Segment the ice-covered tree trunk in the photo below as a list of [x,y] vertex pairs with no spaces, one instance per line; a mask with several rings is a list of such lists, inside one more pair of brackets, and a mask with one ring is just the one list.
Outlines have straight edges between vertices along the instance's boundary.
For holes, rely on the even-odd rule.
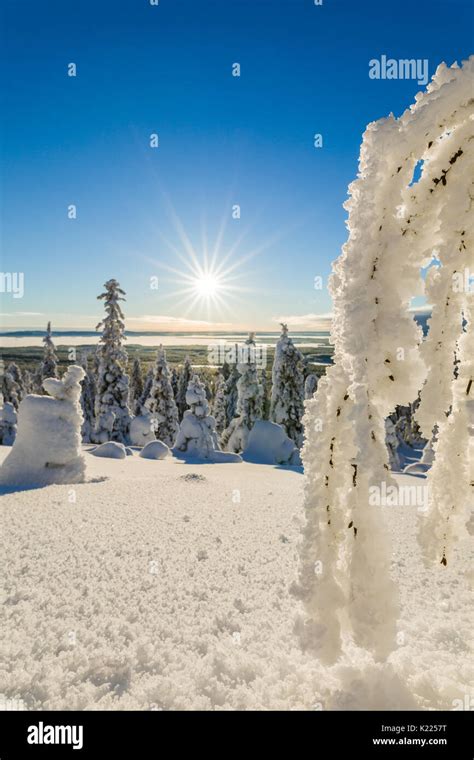
[[276,347],[272,373],[272,386],[270,419],[285,428],[286,433],[295,443],[297,447],[301,447],[303,440],[303,430],[302,419],[304,411],[304,362],[303,355],[294,345],[288,334],[288,326],[282,323],[282,332]]
[[124,332],[124,316],[119,302],[124,300],[124,293],[116,279],[110,279],[104,284],[105,290],[97,299],[103,300],[106,313],[105,318],[98,324],[96,329],[102,328],[102,333],[97,350],[99,362],[95,409],[96,423],[94,433],[94,442],[101,443],[111,440],[127,443],[130,423],[130,413],[128,405],[129,384],[126,369],[128,356],[122,344],[125,339]]
[[152,418],[151,422],[157,439],[161,441],[171,448],[174,445],[179,428],[178,413],[171,384],[171,378],[165,352],[162,346],[159,347],[153,377],[153,381],[149,397],[145,404],[146,409],[150,413]]
[[144,387],[142,370],[140,360],[139,358],[134,358],[130,380],[129,401],[129,405],[131,412],[134,416],[141,414],[141,399]]
[[[330,287],[334,302],[333,338],[335,345],[334,364],[320,382],[314,398],[306,402],[304,449],[306,526],[300,552],[299,581],[294,590],[305,603],[300,629],[303,644],[316,650],[324,661],[335,661],[341,652],[343,635],[351,634],[355,643],[382,659],[394,648],[398,600],[389,570],[391,553],[376,495],[389,480],[384,420],[398,404],[410,404],[423,384],[428,366],[429,376],[422,392],[419,418],[424,435],[429,438],[435,424],[439,424],[438,455],[442,462],[430,472],[432,500],[422,535],[426,553],[445,561],[447,549],[464,524],[467,489],[466,409],[472,390],[472,320],[466,295],[451,295],[452,272],[472,266],[472,162],[473,58],[461,68],[440,66],[426,92],[398,120],[391,116],[368,126],[361,149],[358,178],[349,188],[351,198],[347,201],[349,238],[333,270]],[[442,264],[427,292],[434,309],[428,339],[420,352],[422,336],[408,308],[413,297],[422,293],[421,267],[428,265],[433,249]],[[461,361],[458,378],[454,383],[453,358],[456,347]],[[413,185],[413,171],[418,161],[424,161],[421,178]],[[442,483],[451,485],[442,496]],[[452,474],[448,474],[447,461],[452,462]]]
[[188,356],[186,356],[184,362],[183,367],[180,373],[178,383],[176,399],[176,404],[178,409],[179,421],[181,421],[187,408],[186,396],[192,372],[192,368],[190,360]]
[[237,453],[243,451],[247,444],[250,432],[256,420],[262,417],[262,389],[259,383],[255,357],[255,341],[251,332],[245,344],[247,348],[247,360],[238,363],[237,368],[240,375],[237,385],[238,398],[237,399],[236,416],[231,420],[230,424],[221,437],[222,446],[231,452]]

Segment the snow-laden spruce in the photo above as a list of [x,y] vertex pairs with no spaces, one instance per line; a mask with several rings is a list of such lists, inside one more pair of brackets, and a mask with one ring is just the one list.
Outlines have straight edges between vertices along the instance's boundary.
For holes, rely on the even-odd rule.
[[106,315],[102,321],[97,325],[96,329],[102,328],[102,333],[97,350],[99,361],[95,407],[96,424],[92,439],[99,444],[111,440],[127,443],[130,423],[130,413],[128,405],[129,384],[126,370],[128,357],[123,345],[125,328],[124,317],[120,304],[124,299],[125,293],[115,279],[110,279],[104,284],[105,291],[96,298],[104,301]]
[[130,378],[129,399],[129,405],[132,416],[140,415],[142,411],[141,403],[144,387],[143,376],[140,359],[138,357],[133,360],[132,370]]
[[[315,397],[306,402],[304,460],[306,480],[306,524],[300,552],[299,582],[294,590],[304,602],[305,613],[299,624],[302,642],[326,661],[334,661],[341,654],[343,638],[350,634],[356,644],[371,651],[378,658],[385,658],[395,645],[397,596],[390,574],[391,551],[376,500],[368,498],[390,482],[384,420],[398,404],[410,404],[422,388],[418,420],[427,439],[438,424],[437,461],[429,473],[431,499],[421,536],[426,555],[446,563],[452,540],[464,532],[469,487],[467,410],[472,398],[472,319],[467,292],[453,292],[453,274],[474,269],[472,191],[474,141],[472,135],[473,57],[460,68],[441,65],[427,89],[398,120],[392,115],[368,126],[361,149],[358,179],[350,185],[347,204],[349,237],[333,269],[330,288],[335,306],[332,333],[335,345],[334,364],[320,382]],[[427,278],[427,298],[434,305],[428,338],[420,351],[422,335],[409,309],[412,298],[424,292],[420,268],[429,264],[433,250],[442,266]],[[423,160],[421,179],[412,184],[415,165]],[[461,362],[456,380],[452,369],[455,350]]]
[[85,462],[81,447],[81,428],[83,420],[80,402],[81,390],[80,383],[84,376],[84,370],[78,366],[70,366],[61,380],[54,378],[48,378],[43,381],[43,387],[50,396],[29,395],[24,398],[19,407],[18,414],[17,434],[11,451],[5,460],[0,472],[0,484],[7,486],[36,487],[52,484],[73,484],[85,481]]
[[301,447],[303,440],[303,430],[302,419],[304,411],[304,358],[300,351],[296,348],[288,334],[288,326],[282,322],[281,326],[282,330],[280,338],[276,346],[272,372],[272,387],[270,417],[272,421],[283,426],[289,438],[293,440],[297,447]]
[[41,377],[41,381],[50,377],[58,377],[58,372],[57,368],[58,360],[55,351],[55,347],[52,338],[51,322],[49,321],[47,325],[46,333],[43,339],[44,348],[43,349],[43,360],[40,369]]
[[187,408],[186,396],[192,373],[192,368],[190,360],[188,356],[186,356],[179,376],[176,395],[176,404],[178,409],[179,421],[181,421]]
[[234,454],[230,454],[220,451],[215,425],[215,420],[209,413],[209,404],[206,397],[205,387],[197,375],[193,375],[188,385],[186,396],[186,401],[190,409],[186,410],[182,419],[175,445],[175,451],[179,456],[179,452],[185,453],[188,457],[215,462],[234,462],[241,461],[240,457]]
[[[228,427],[237,413],[238,391],[238,382],[240,378],[240,374],[236,363],[233,365],[226,380],[225,394],[226,402],[226,427]],[[235,350],[235,355],[238,356],[238,349],[236,344]]]
[[245,343],[245,350],[240,352],[240,360],[237,365],[237,369],[240,376],[237,382],[237,398],[236,415],[222,435],[221,439],[222,447],[231,452],[241,452],[246,448],[250,432],[256,420],[262,418],[262,388],[259,382],[256,361],[254,333],[250,333]]
[[212,408],[212,412],[216,425],[216,432],[219,439],[227,425],[226,416],[226,397],[225,393],[226,389],[226,382],[223,374],[219,373],[216,384]]
[[171,377],[164,349],[160,344],[157,355],[153,376],[153,381],[149,397],[144,405],[151,416],[151,423],[157,439],[161,441],[169,447],[174,445],[179,428],[178,412],[171,384]]

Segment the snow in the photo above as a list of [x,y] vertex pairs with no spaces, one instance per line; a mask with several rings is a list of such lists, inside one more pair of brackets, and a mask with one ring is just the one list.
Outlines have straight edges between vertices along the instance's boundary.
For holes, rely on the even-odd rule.
[[249,436],[247,446],[242,454],[242,458],[246,461],[261,464],[268,464],[272,465],[281,464],[300,464],[299,455],[295,442],[288,437],[284,429],[281,425],[269,421],[261,420],[257,420],[252,429]]
[[113,459],[125,459],[127,456],[127,451],[125,446],[121,443],[113,441],[109,441],[98,446],[90,450],[91,454],[97,457],[103,457]]
[[80,383],[85,374],[83,368],[76,366],[70,366],[61,380],[50,377],[43,381],[43,387],[51,396],[28,395],[21,401],[18,411],[17,434],[12,448],[0,472],[0,483],[4,485],[25,487],[36,486],[44,486],[53,483],[77,483],[84,479],[85,462],[81,449],[81,437],[80,433],[83,420],[80,403],[81,389]]
[[[135,457],[117,461],[87,455],[87,482],[73,486],[52,485],[40,490],[8,493],[0,501],[5,592],[4,622],[1,628],[0,693],[23,700],[27,709],[305,709],[452,709],[454,700],[471,693],[474,674],[468,648],[472,633],[472,593],[469,588],[470,557],[466,543],[455,548],[453,565],[424,569],[415,537],[417,513],[412,507],[382,508],[381,515],[393,539],[392,576],[400,585],[401,607],[397,648],[386,663],[375,664],[370,654],[349,644],[342,660],[329,668],[300,648],[294,629],[300,606],[288,589],[295,577],[298,544],[303,518],[303,477],[298,471],[245,463],[232,465],[187,465],[170,458],[158,463]],[[417,479],[396,475],[397,482],[413,483]],[[0,462],[7,452],[0,448]]]
[[140,452],[139,456],[146,459],[159,460],[163,459],[170,454],[170,449],[166,444],[159,440],[155,440],[146,444]]
[[133,418],[131,422],[129,435],[131,444],[138,446],[143,446],[147,443],[151,442],[155,440],[155,434],[152,425],[152,414],[143,414]]

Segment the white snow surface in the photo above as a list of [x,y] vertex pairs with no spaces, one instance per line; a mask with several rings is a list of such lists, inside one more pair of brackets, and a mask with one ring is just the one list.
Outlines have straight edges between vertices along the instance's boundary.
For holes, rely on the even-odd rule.
[[[300,649],[294,628],[300,605],[288,591],[297,571],[297,547],[303,516],[303,477],[298,471],[245,463],[229,465],[188,465],[171,458],[158,462],[135,457],[122,460],[99,459],[86,453],[88,482],[75,485],[51,485],[41,489],[8,493],[0,499],[4,580],[0,667],[0,695],[24,700],[26,709],[308,709],[452,709],[452,701],[471,693],[474,673],[468,650],[472,627],[471,604],[467,576],[469,559],[466,545],[456,547],[451,565],[424,570],[415,536],[416,509],[411,507],[383,508],[382,514],[394,539],[392,573],[401,590],[400,645],[385,664],[376,665],[368,653],[346,642],[346,652],[337,664],[327,667]],[[0,446],[0,462],[10,449]],[[412,484],[415,479],[398,475],[402,482]]]

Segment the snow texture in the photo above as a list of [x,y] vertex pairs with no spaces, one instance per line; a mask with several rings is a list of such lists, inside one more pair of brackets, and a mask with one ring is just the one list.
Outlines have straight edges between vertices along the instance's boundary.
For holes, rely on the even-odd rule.
[[[123,462],[86,455],[88,482],[74,486],[75,502],[71,503],[69,486],[52,485],[38,491],[10,493],[0,499],[3,620],[0,629],[0,694],[22,700],[28,710],[235,710],[452,709],[472,693],[474,670],[468,647],[472,632],[472,593],[466,573],[472,573],[472,560],[465,542],[455,547],[453,565],[425,569],[415,538],[416,509],[401,506],[383,509],[380,516],[394,538],[391,574],[400,587],[401,607],[396,649],[385,664],[377,664],[367,652],[352,646],[336,665],[328,667],[300,649],[294,630],[299,605],[287,591],[294,577],[303,512],[303,476],[294,470],[249,464],[199,466],[180,463],[172,457],[158,463],[135,457]],[[396,475],[397,483],[418,484],[419,479]]]

